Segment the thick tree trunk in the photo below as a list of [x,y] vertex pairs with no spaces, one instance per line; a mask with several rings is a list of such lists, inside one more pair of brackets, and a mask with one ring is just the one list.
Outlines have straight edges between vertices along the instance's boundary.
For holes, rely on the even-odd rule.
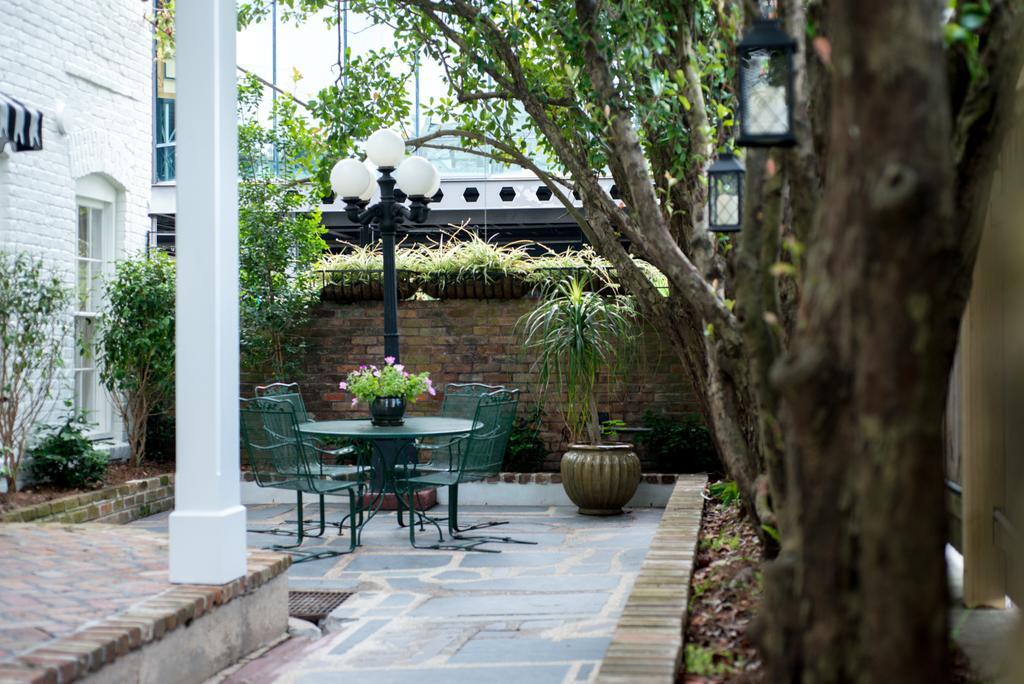
[[942,682],[948,678],[947,597],[943,551],[945,536],[940,425],[962,304],[945,297],[960,253],[953,225],[951,135],[941,36],[940,3],[895,3],[884,0],[838,0],[830,3],[833,72],[829,159],[820,221],[814,232],[800,314],[790,352],[775,371],[781,398],[789,495],[783,513],[783,550],[767,574],[764,645],[769,682]]

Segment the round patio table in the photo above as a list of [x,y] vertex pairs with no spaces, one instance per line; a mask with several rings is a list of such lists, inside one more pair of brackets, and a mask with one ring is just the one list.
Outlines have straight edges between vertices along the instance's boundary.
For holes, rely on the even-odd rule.
[[[370,420],[336,420],[304,422],[298,425],[298,430],[305,435],[341,437],[370,441],[373,449],[373,477],[370,490],[378,495],[369,507],[370,511],[363,524],[375,515],[381,504],[385,493],[395,493],[395,468],[410,462],[416,455],[415,440],[424,437],[455,437],[467,435],[480,426],[471,419],[423,416],[405,417],[402,426],[374,426]],[[401,524],[400,510],[398,519]]]

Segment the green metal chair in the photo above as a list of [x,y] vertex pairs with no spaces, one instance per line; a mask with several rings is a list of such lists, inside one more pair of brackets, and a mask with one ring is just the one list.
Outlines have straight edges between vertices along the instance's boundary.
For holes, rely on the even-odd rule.
[[[358,461],[359,452],[355,446],[349,445],[338,448],[326,448],[322,441],[313,436],[303,435],[303,439],[314,451],[321,463],[321,469],[324,475],[339,480],[357,479],[361,474],[365,474]],[[301,424],[315,420],[314,416],[307,411],[298,383],[286,383],[277,382],[266,385],[255,386],[255,397],[266,397],[288,402],[293,406],[297,423]],[[317,526],[317,522],[311,519],[304,519],[304,524]],[[307,536],[321,536],[323,532],[322,517],[321,515],[321,532]],[[324,503],[322,495],[319,503],[322,511]],[[279,534],[291,534],[290,531],[279,530]],[[339,524],[339,535],[341,531],[342,520]],[[290,520],[286,523],[295,523]]]
[[[440,416],[444,417],[472,419],[475,414],[481,397],[493,392],[504,389],[504,387],[477,383],[450,383],[445,386]],[[452,470],[453,456],[459,445],[467,436],[463,435],[452,439],[425,439],[417,441],[416,445],[418,449],[426,451],[430,454],[430,460],[417,466],[420,471],[433,472]]]
[[[305,524],[299,522],[293,535],[298,539],[294,545],[272,545],[265,548],[291,553],[298,557],[297,563],[317,559],[332,557],[353,551],[359,545],[359,505],[362,501],[363,479],[337,480],[324,476],[319,459],[298,430],[299,423],[294,406],[290,401],[266,396],[242,401],[240,413],[242,438],[257,486],[295,491],[298,511],[301,519],[304,493],[317,494],[320,499],[320,535],[306,535]],[[298,550],[307,536],[319,536],[323,534],[325,522],[324,495],[348,492],[351,530],[350,547],[348,551],[331,550],[304,552]],[[249,530],[255,532],[278,534],[279,530]]]
[[[440,471],[422,471],[415,464],[405,465],[404,472],[396,477],[396,491],[398,498],[412,504],[417,491],[439,487],[449,487],[449,513],[447,517],[448,530],[451,538],[470,543],[445,544],[439,523],[445,519],[431,517],[417,510],[419,518],[435,525],[439,535],[438,543],[424,547],[417,544],[415,538],[415,525],[409,524],[410,541],[414,547],[488,551],[498,552],[492,549],[479,549],[480,545],[491,542],[528,543],[505,537],[470,537],[459,534],[471,528],[459,529],[457,524],[458,504],[458,485],[463,482],[478,481],[496,473],[500,470],[518,404],[518,390],[500,389],[480,396],[473,419],[478,427],[453,449],[453,460],[451,469]],[[487,523],[482,526],[505,523]]]

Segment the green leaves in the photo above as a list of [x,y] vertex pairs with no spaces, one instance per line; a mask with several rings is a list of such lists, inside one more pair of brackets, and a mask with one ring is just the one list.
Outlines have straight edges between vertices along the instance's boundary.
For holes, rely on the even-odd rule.
[[605,295],[589,291],[587,281],[571,276],[563,280],[550,290],[538,306],[518,321],[517,326],[524,338],[524,346],[536,352],[542,386],[546,386],[554,379],[567,396],[562,413],[572,441],[588,440],[591,444],[601,441],[594,400],[594,390],[600,371],[615,366],[617,360],[629,353],[638,316],[633,298],[619,295]]
[[[265,374],[264,380],[290,380],[299,373],[304,342],[301,330],[317,300],[315,267],[325,248],[319,210],[307,208],[318,205],[321,197],[330,193],[328,178],[332,163],[352,150],[351,129],[343,128],[325,132],[320,124],[308,118],[293,99],[279,97],[274,107],[278,123],[276,130],[265,127],[259,114],[265,91],[262,85],[251,79],[243,79],[239,86],[239,145],[241,181],[239,185],[239,265],[241,364],[244,369]],[[334,107],[333,100],[313,99],[309,109]],[[273,168],[273,151],[277,153],[278,169]]]
[[45,426],[40,429],[40,440],[30,451],[31,460],[28,465],[28,477],[35,484],[48,485],[59,488],[77,488],[88,487],[101,483],[107,470],[108,460],[106,455],[96,450],[93,441],[84,434],[90,426],[83,416],[71,412],[62,425],[53,427]]
[[729,481],[721,481],[710,484],[708,489],[710,495],[724,505],[728,506],[738,504],[740,500],[740,493],[737,485],[735,481],[727,480]]
[[30,430],[50,398],[50,390],[57,371],[63,364],[63,347],[68,331],[68,309],[70,295],[59,277],[45,272],[42,261],[25,254],[10,255],[0,250],[0,468],[7,479],[9,491],[13,491]]
[[101,355],[100,378],[113,397],[126,426],[133,460],[137,465],[145,456],[146,421],[150,411],[159,404],[174,398],[175,358],[175,266],[173,260],[163,252],[155,251],[151,255],[124,260],[118,263],[113,277],[106,287],[108,303],[100,318],[98,345]]
[[428,372],[413,374],[405,370],[403,364],[395,364],[393,357],[387,357],[385,365],[380,368],[373,366],[363,366],[349,373],[345,382],[340,385],[341,389],[349,392],[354,396],[353,405],[358,401],[369,403],[378,398],[387,397],[400,397],[412,403],[429,391],[434,393]]

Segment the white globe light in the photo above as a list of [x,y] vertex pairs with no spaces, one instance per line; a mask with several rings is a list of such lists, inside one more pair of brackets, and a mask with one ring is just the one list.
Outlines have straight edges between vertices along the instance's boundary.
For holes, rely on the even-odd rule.
[[433,197],[437,192],[440,188],[441,184],[441,176],[439,172],[435,166],[434,171],[434,178],[431,186],[425,194],[426,197]]
[[398,188],[410,197],[427,196],[434,193],[429,192],[435,181],[435,177],[439,176],[433,164],[423,157],[413,156],[405,160],[394,173]]
[[386,167],[393,168],[401,161],[405,150],[405,143],[399,134],[389,129],[380,129],[372,134],[366,142],[365,147],[367,158],[379,167]]
[[352,198],[360,196],[365,190],[368,184],[372,182],[371,174],[363,163],[355,159],[345,159],[336,163],[331,172],[330,178],[332,188],[338,198]]
[[369,202],[373,197],[378,188],[376,181],[376,179],[378,172],[377,168],[371,161],[367,160],[362,163],[369,173],[369,182],[363,192],[359,195],[359,199],[363,201]]

